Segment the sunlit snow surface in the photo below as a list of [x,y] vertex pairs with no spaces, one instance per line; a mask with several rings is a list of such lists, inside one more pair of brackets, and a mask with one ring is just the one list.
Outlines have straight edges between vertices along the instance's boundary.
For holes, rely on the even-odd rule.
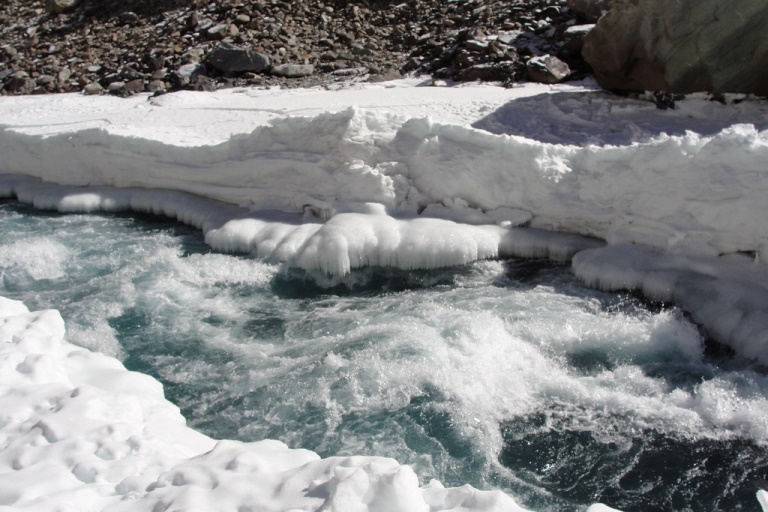
[[[121,275],[98,290],[74,284],[88,254],[74,242],[43,234],[6,238],[0,253],[5,289],[37,307],[58,307],[68,320],[68,340],[114,355],[162,379],[197,426],[242,439],[273,437],[326,454],[384,454],[407,460],[421,477],[507,490],[531,507],[548,508],[603,501],[640,509],[647,486],[681,488],[656,503],[672,509],[702,502],[750,507],[765,470],[765,381],[749,362],[768,363],[766,211],[766,103],[754,100],[727,105],[696,98],[681,102],[679,110],[662,112],[644,101],[616,99],[587,88],[414,87],[403,83],[325,91],[236,91],[127,99],[71,97],[2,99],[0,194],[60,212],[135,211],[166,215],[203,230],[206,244],[221,251],[253,254],[256,260],[193,251],[180,260],[177,250],[142,249],[117,236],[115,256],[93,262],[103,275]],[[10,401],[5,505],[51,508],[85,492],[92,510],[165,507],[210,510],[213,503],[232,510],[337,507],[341,510],[508,510],[513,502],[501,493],[479,494],[467,487],[447,492],[389,459],[325,459],[300,467],[317,456],[271,444],[224,443],[208,455],[184,461],[211,448],[213,441],[184,429],[151,380],[127,373],[106,391],[135,387],[124,407],[108,406],[70,374],[72,360],[85,361],[76,370],[103,388],[101,364],[119,373],[115,361],[56,344],[63,333],[55,312],[7,320],[9,398],[29,379],[44,387]],[[514,255],[573,262],[573,272],[588,284],[611,290],[638,289],[654,300],[678,304],[714,338],[735,350],[736,359],[718,362],[703,357],[701,335],[675,310],[625,312],[580,288],[571,304],[569,283],[551,293],[537,280],[517,288],[517,270],[493,262],[457,265]],[[59,303],[50,303],[13,285],[14,278],[58,286]],[[72,430],[70,418],[93,415],[133,426]],[[681,453],[694,453],[686,478],[659,468],[659,462]],[[170,335],[213,357],[210,363],[197,363],[164,341]],[[235,376],[223,389],[211,388],[209,369],[222,366]],[[363,409],[403,420],[393,428],[360,413]],[[52,474],[48,492],[30,476],[44,469]],[[159,314],[177,323],[155,332],[152,319]],[[241,419],[238,404],[260,416],[260,423]],[[142,266],[118,264],[122,249]],[[719,491],[705,490],[709,477],[726,485]],[[601,476],[591,484],[573,466]],[[287,389],[295,389],[304,402],[291,402]],[[364,438],[347,435],[357,421]],[[532,312],[513,303],[533,301]],[[625,495],[613,495],[611,477]],[[226,287],[223,296],[204,291]],[[240,334],[259,343],[239,343]]]

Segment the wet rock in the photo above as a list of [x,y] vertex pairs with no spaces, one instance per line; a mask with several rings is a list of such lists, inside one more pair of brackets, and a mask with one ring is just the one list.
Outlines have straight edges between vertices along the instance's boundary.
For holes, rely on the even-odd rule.
[[140,21],[140,17],[136,13],[132,12],[122,12],[118,17],[119,21],[124,24],[135,24]]

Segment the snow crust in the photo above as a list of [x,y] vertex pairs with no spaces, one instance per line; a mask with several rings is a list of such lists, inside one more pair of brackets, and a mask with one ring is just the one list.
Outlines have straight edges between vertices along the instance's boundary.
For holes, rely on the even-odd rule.
[[[326,91],[235,90],[209,94],[182,93],[152,98],[93,98],[76,95],[0,99],[0,195],[63,212],[135,210],[165,215],[200,228],[214,249],[244,252],[310,270],[341,275],[364,265],[428,268],[515,255],[573,261],[574,272],[591,285],[609,289],[638,289],[653,299],[678,303],[717,340],[730,345],[738,355],[768,365],[768,179],[768,104],[754,100],[725,106],[696,97],[680,102],[678,110],[662,112],[647,103],[612,98],[590,88],[535,86],[508,90],[491,87],[419,87],[403,82]],[[517,510],[517,505],[503,493],[444,488],[435,481],[421,488],[412,470],[389,459],[362,457],[327,459],[271,441],[247,444],[213,440],[187,429],[176,408],[164,400],[158,382],[125,370],[117,361],[73,347],[64,341],[63,322],[55,311],[29,313],[21,303],[0,300],[2,434],[0,504],[28,510],[412,510]],[[765,509],[764,491],[757,496]]]

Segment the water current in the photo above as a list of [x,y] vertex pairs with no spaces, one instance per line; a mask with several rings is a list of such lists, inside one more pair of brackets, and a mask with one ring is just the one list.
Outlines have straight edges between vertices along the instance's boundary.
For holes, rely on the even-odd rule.
[[483,489],[501,488],[522,504],[536,510],[579,510],[596,501],[624,510],[757,510],[756,489],[768,487],[768,376],[713,344],[676,308],[647,304],[632,296],[586,289],[565,266],[527,260],[487,261],[460,267],[410,272],[378,268],[361,270],[342,278],[306,274],[244,256],[211,252],[197,230],[160,218],[137,215],[68,215],[39,211],[10,200],[0,202],[0,295],[22,300],[32,309],[59,308],[66,322],[70,342],[119,357],[129,369],[148,373],[163,382],[167,397],[181,408],[190,425],[214,437],[250,441],[269,437],[325,455],[388,455],[413,466],[424,484],[434,477],[451,486],[467,483]]

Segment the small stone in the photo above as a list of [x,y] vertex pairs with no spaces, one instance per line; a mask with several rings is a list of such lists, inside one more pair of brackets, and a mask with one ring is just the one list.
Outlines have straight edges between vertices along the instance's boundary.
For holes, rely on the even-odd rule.
[[135,79],[125,83],[125,89],[131,92],[140,92],[144,90],[145,84],[144,79]]
[[84,93],[90,95],[94,95],[99,94],[103,92],[103,87],[97,82],[94,82],[90,83],[84,87]]
[[569,76],[571,71],[567,64],[556,57],[549,55],[545,55],[538,57],[533,57],[527,62],[526,67],[530,81],[550,84],[554,84],[560,82]]
[[152,80],[147,87],[147,90],[152,93],[160,91],[161,92],[165,90],[166,88],[165,83],[161,80]]
[[59,82],[63,83],[68,81],[72,75],[72,71],[68,68],[64,68],[59,71],[57,76],[59,81]]
[[239,31],[236,25],[232,24],[225,23],[223,24],[219,24],[212,27],[207,31],[208,36],[210,39],[219,40],[224,39],[225,37],[237,35]]
[[487,41],[468,40],[465,44],[467,49],[473,51],[479,51],[483,52],[487,50],[489,45]]
[[399,70],[395,69],[391,69],[382,73],[372,74],[367,81],[376,83],[400,79],[402,76]]
[[56,81],[56,78],[50,75],[42,75],[38,77],[36,81],[37,85],[44,86],[48,85]]
[[271,73],[272,75],[290,78],[295,78],[308,76],[314,73],[314,65],[292,64],[284,64],[273,68],[272,67]]

